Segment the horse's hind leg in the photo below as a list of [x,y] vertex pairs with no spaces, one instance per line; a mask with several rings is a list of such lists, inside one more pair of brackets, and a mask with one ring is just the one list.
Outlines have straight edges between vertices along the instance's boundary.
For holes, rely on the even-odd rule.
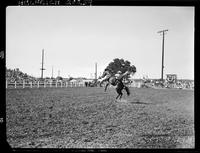
[[116,98],[117,100],[119,98],[121,100],[123,94],[121,93],[122,94],[118,94]]
[[126,91],[128,96],[130,95],[130,91],[128,87],[124,86],[124,87]]
[[102,82],[101,83],[100,81],[99,86],[102,87]]
[[123,93],[121,93],[119,99],[121,100]]
[[122,89],[116,88],[116,90],[118,94],[119,95],[115,98],[118,99],[119,98],[120,100],[123,94],[122,91]]
[[116,98],[117,100],[120,95],[120,92],[118,88],[116,88],[116,91],[118,94]]

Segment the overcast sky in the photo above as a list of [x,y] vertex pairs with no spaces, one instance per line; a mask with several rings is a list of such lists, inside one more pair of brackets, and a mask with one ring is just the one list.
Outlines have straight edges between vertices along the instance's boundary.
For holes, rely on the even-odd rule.
[[9,6],[6,10],[6,66],[11,69],[18,68],[22,71],[30,75],[37,77],[41,77],[41,62],[42,48],[45,52],[44,61],[44,68],[45,66],[44,76],[52,77],[52,66],[55,78],[58,74],[59,70],[62,77],[88,77],[86,78],[94,77],[95,65],[97,61],[98,71],[98,75],[103,72],[106,66],[115,58],[122,58],[129,61],[138,68],[134,78],[140,78],[144,75],[148,75],[151,78],[161,78],[161,69],[162,37],[157,31],[168,29],[165,36],[164,79],[167,74],[177,74],[179,79],[194,79],[194,7],[151,7],[117,6],[89,6],[85,7],[75,6],[46,6],[48,7],[40,6],[27,7],[17,6]]

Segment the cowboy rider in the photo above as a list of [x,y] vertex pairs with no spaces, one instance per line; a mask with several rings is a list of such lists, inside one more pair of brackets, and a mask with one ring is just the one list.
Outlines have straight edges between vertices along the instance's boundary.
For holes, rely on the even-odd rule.
[[[123,81],[124,77],[125,76],[131,73],[128,71],[127,71],[124,73],[123,73],[120,71],[118,71],[115,75],[117,81],[120,81],[118,82],[125,84],[121,81]],[[124,84],[124,86],[125,86],[125,85]]]
[[122,81],[125,75],[126,77],[127,74],[131,74],[129,73],[131,72],[127,71],[124,73],[123,73],[120,71],[118,71],[115,75],[116,79],[120,85],[121,84],[124,88],[125,89],[127,89],[128,90],[128,94],[127,92],[128,96],[130,94],[129,90],[126,88],[128,88]]
[[119,70],[115,75],[115,76],[118,81],[122,82],[124,76],[125,76],[131,72],[126,71],[126,72],[122,74],[121,70],[120,72]]

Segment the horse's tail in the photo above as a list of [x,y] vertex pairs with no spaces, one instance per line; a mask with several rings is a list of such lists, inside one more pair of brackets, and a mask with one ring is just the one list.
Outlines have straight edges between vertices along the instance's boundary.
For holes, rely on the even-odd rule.
[[124,86],[124,87],[126,91],[128,96],[130,95],[130,91],[128,87],[126,86]]

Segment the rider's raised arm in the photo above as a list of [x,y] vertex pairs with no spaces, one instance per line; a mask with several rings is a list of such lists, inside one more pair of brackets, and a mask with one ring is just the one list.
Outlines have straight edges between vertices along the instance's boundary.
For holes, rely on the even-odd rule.
[[122,75],[123,77],[129,74],[131,72],[127,71],[123,74]]

